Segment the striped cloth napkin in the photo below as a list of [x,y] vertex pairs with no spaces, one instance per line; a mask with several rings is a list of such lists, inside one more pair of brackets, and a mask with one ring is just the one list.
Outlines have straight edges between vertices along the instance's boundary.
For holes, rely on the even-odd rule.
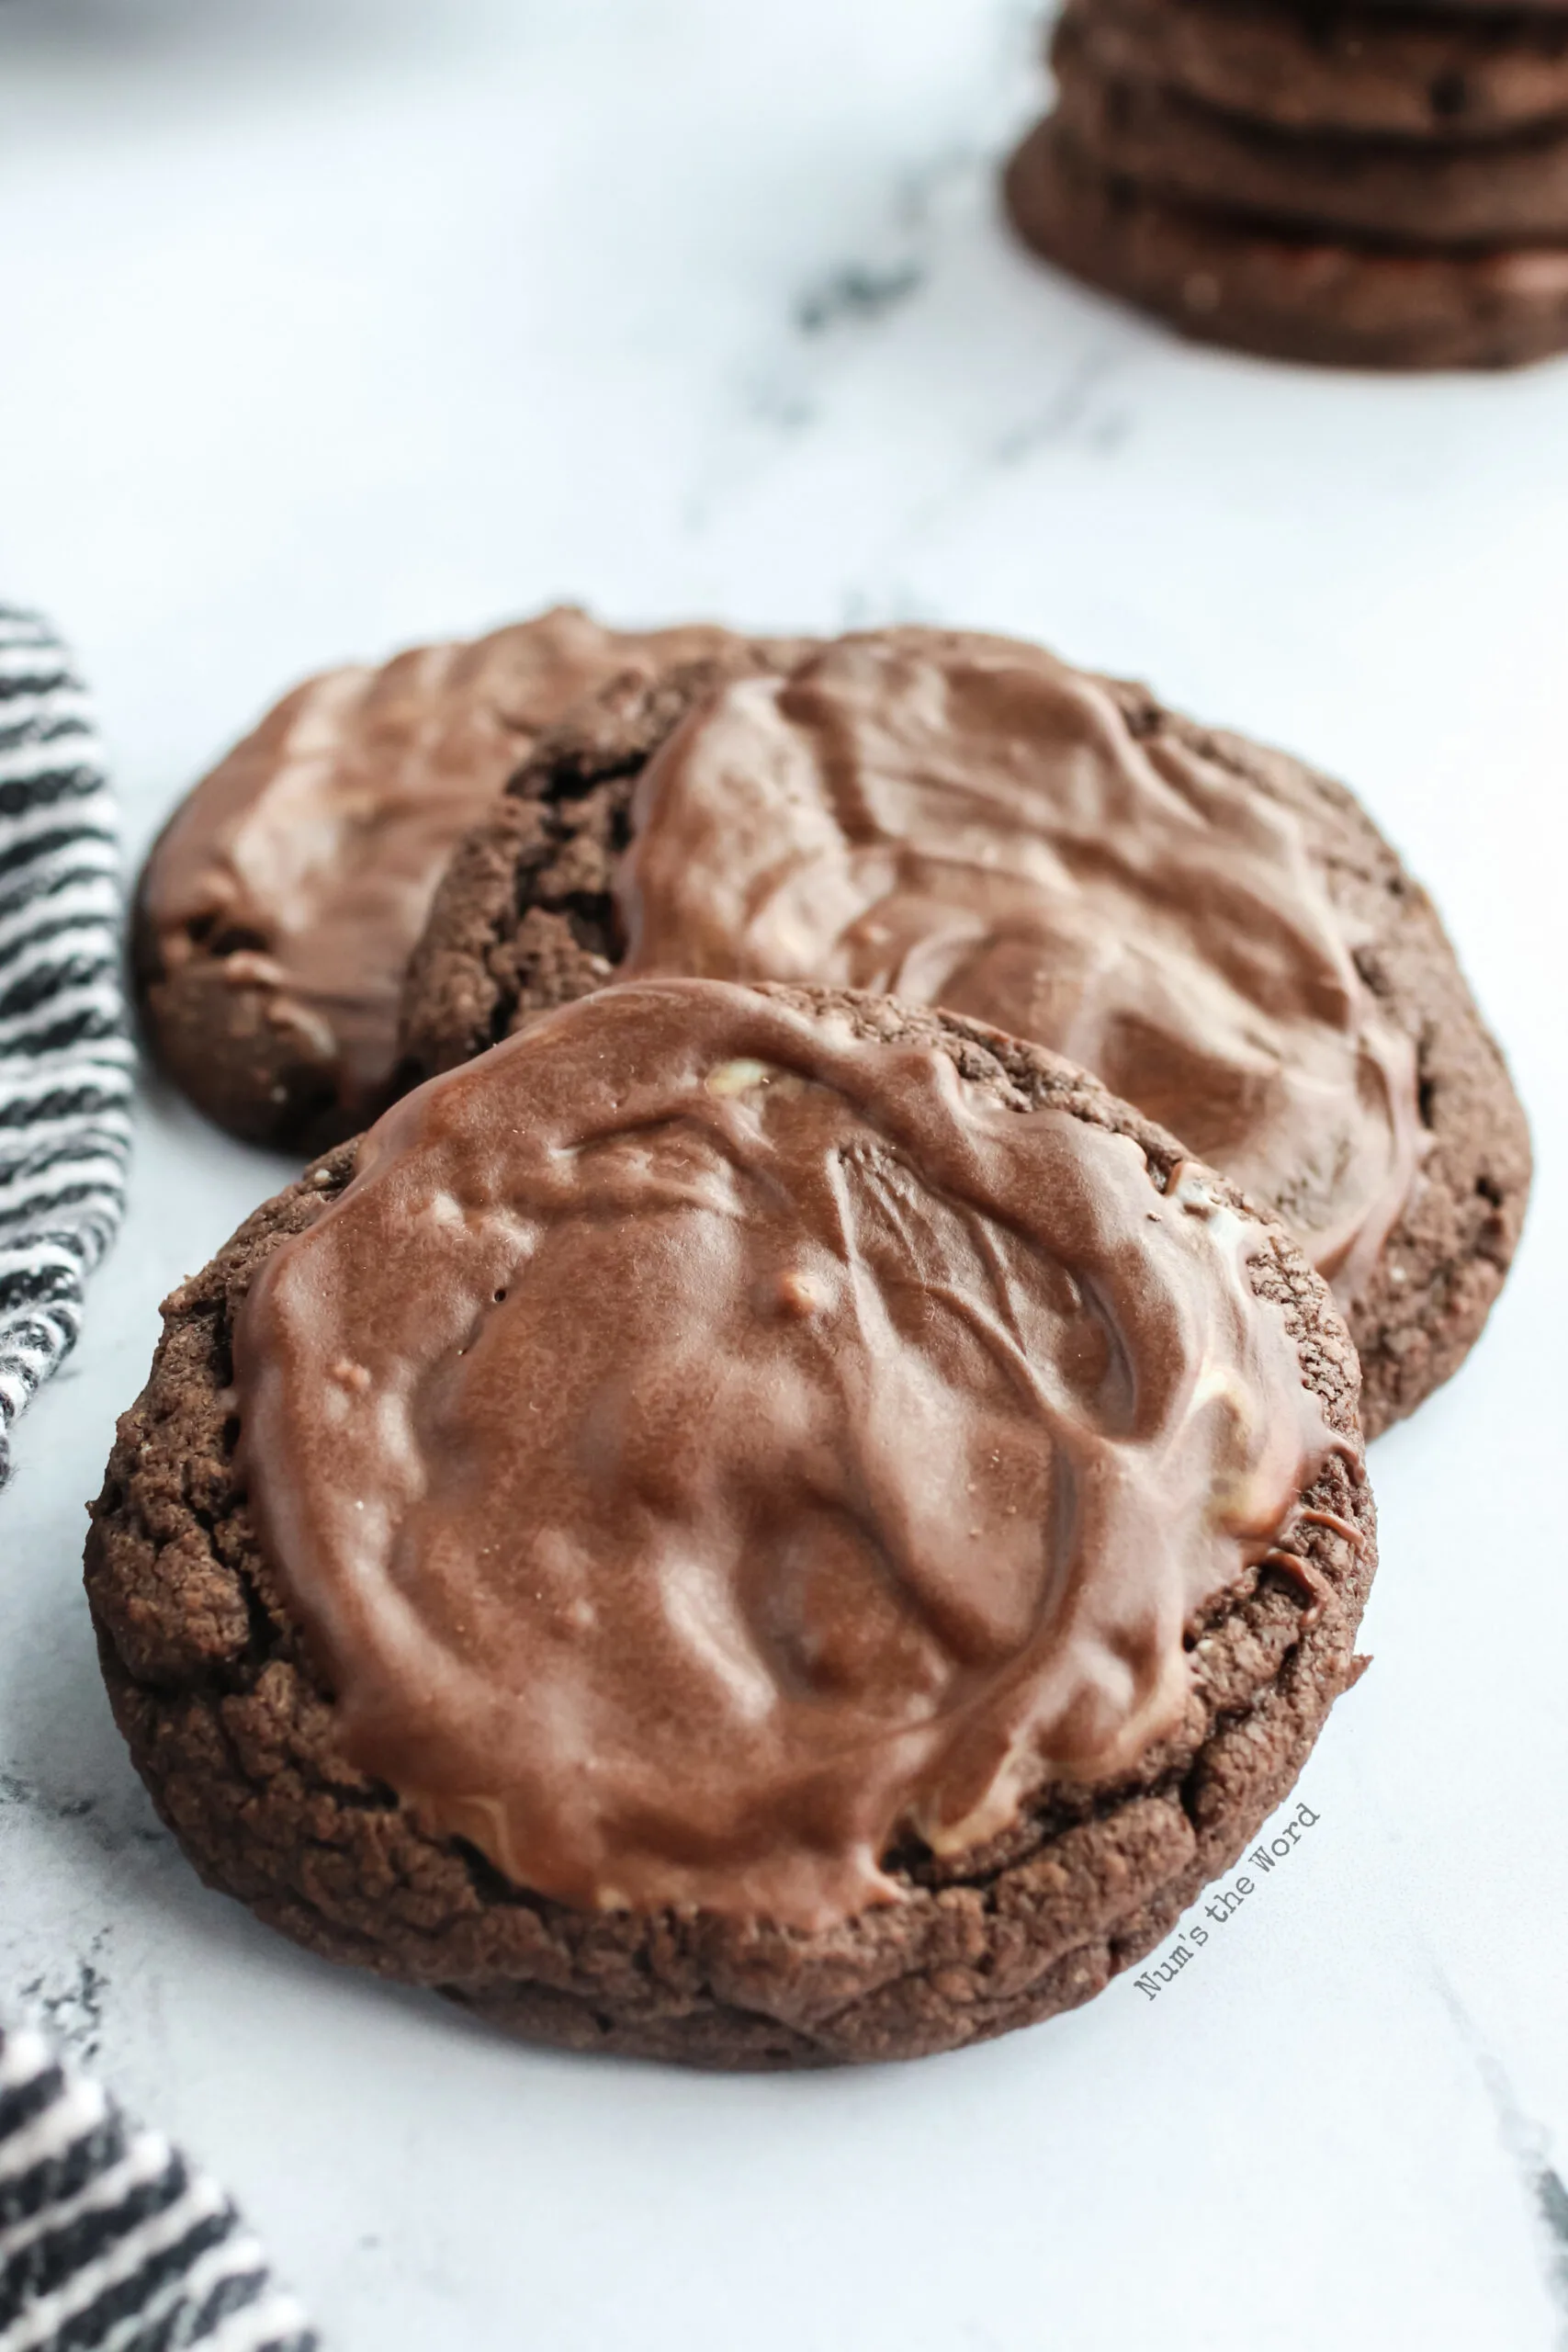
[[[0,1486],[10,1474],[10,1433],[18,1414],[76,1342],[86,1278],[113,1238],[123,1214],[135,1063],[121,988],[118,846],[115,816],[90,707],[66,651],[39,616],[0,604]],[[223,2192],[157,2133],[132,2126],[99,2085],[62,2064],[38,2033],[0,2027],[0,2352],[312,2352],[318,2340],[295,2301],[274,2286],[261,2249]],[[4,1503],[0,1501],[0,1575],[5,1570]]]
[[89,703],[66,653],[40,616],[0,604],[0,1486],[10,1474],[10,1429],[25,1406],[73,1345],[80,1330],[85,1280],[114,1237],[123,1212],[134,1070],[120,982],[118,849],[112,805]]
[[273,2285],[262,2249],[225,2194],[157,2132],[134,2127],[99,2085],[59,2061],[39,2033],[0,2030],[0,2352],[316,2352],[318,2339],[294,2299]]

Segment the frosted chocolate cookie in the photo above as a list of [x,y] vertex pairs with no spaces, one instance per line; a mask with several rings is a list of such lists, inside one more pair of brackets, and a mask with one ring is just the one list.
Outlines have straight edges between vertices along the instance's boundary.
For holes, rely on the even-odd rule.
[[899,629],[841,639],[785,669],[692,673],[607,690],[543,745],[454,858],[410,970],[405,1044],[424,1069],[453,1067],[554,1003],[617,974],[807,980],[873,989],[943,1006],[1071,1056],[1282,1216],[1337,1292],[1364,1359],[1363,1419],[1371,1431],[1406,1412],[1459,1364],[1503,1282],[1522,1219],[1530,1168],[1524,1118],[1430,904],[1348,792],[1291,759],[1168,713],[1144,689],[1077,673],[1034,646],[963,633]]
[[1109,75],[1099,70],[1089,48],[1071,24],[1062,27],[1054,48],[1060,91],[1056,120],[1075,147],[1114,179],[1178,203],[1273,227],[1374,240],[1398,247],[1448,249],[1568,243],[1568,123],[1555,120],[1487,137],[1424,141],[1400,137],[1338,137],[1291,131],[1230,116],[1139,74]]
[[1035,252],[1094,287],[1154,313],[1197,340],[1309,364],[1397,370],[1512,368],[1568,349],[1568,243],[1456,253],[1425,252],[1253,226],[1141,191],[1107,172],[1051,119],[1035,126],[1006,167],[1003,194],[1013,226]]
[[405,966],[451,848],[483,811],[542,730],[616,671],[690,659],[734,642],[728,631],[701,625],[637,634],[607,630],[578,610],[560,608],[470,643],[432,645],[402,653],[381,668],[336,669],[298,686],[186,797],[153,847],[141,878],[134,919],[134,966],[145,1025],[160,1062],[202,1111],[243,1138],[285,1148],[317,1149],[360,1128],[395,1091],[398,1007]]
[[1456,13],[1434,7],[1389,10],[1371,6],[1321,6],[1321,0],[1072,0],[1061,22],[1068,48],[1111,76],[1142,75],[1229,113],[1288,130],[1425,136],[1499,130],[1568,117],[1568,17]]
[[1342,1688],[1375,1555],[1350,1342],[1325,1286],[1278,1225],[1071,1065],[956,1018],[845,994],[684,981],[606,989],[414,1093],[263,1210],[173,1299],[147,1390],[122,1423],[89,1540],[87,1585],[115,1713],[161,1811],[205,1877],[316,1951],[447,1992],[504,2028],[569,2045],[743,2067],[907,2057],[979,2040],[1080,2003],[1152,1946],[1284,1795]]

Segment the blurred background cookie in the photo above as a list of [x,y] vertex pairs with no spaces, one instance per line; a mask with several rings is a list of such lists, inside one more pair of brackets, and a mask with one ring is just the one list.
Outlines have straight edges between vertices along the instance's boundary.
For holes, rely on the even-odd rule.
[[615,671],[689,659],[731,642],[729,631],[702,625],[637,633],[609,630],[574,608],[558,608],[472,642],[416,647],[383,665],[333,670],[297,686],[181,803],[149,854],[136,897],[133,955],[137,987],[150,1043],[169,1076],[216,1122],[246,1139],[289,1150],[318,1149],[365,1125],[393,1093],[398,1009],[404,967],[446,857],[544,729]]
[[1251,221],[1173,201],[1107,171],[1055,117],[1036,126],[1008,164],[1004,193],[1014,225],[1030,245],[1076,276],[1166,319],[1188,335],[1275,357],[1338,366],[1410,369],[1520,366],[1568,348],[1568,245],[1419,251]]
[[1087,47],[1065,27],[1055,48],[1059,90],[1057,121],[1077,147],[1114,178],[1190,206],[1235,219],[1380,240],[1407,247],[1464,250],[1500,243],[1568,243],[1568,123],[1554,119],[1505,134],[1438,142],[1408,138],[1348,138],[1332,131],[1291,131],[1230,116],[1140,74],[1106,74]]
[[1072,0],[1058,21],[1055,45],[1088,56],[1108,75],[1138,74],[1230,114],[1292,130],[1425,134],[1500,130],[1568,117],[1568,13],[1533,15],[1459,8],[1320,5],[1318,0]]
[[1284,357],[1378,368],[1517,365],[1568,345],[1568,18],[1558,13],[1363,6],[1321,10],[1276,0],[1071,0],[1050,41],[1058,93],[1055,112],[1030,134],[1007,167],[1003,193],[1015,227],[1031,246],[1081,277],[1166,316],[1193,334]]

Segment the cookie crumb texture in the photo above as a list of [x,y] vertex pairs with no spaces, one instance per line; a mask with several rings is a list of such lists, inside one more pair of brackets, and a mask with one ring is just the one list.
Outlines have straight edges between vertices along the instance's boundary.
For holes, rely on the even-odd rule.
[[[462,1838],[427,1836],[396,1795],[344,1761],[333,1703],[262,1561],[236,1464],[231,1351],[235,1317],[258,1268],[284,1238],[310,1226],[353,1174],[354,1146],[344,1146],[253,1216],[209,1267],[174,1295],[147,1389],[121,1424],[89,1536],[86,1583],[113,1710],[160,1811],[206,1880],[314,1952],[446,1994],[499,2027],[544,2042],[720,2067],[776,2068],[906,2057],[968,2044],[1078,2005],[1158,1942],[1202,1886],[1232,1863],[1293,1781],[1335,1699],[1355,1678],[1354,1640],[1376,1557],[1373,1505],[1359,1467],[1354,1357],[1321,1285],[1277,1228],[1255,1263],[1254,1286],[1278,1302],[1327,1422],[1345,1441],[1305,1497],[1296,1562],[1250,1570],[1188,1627],[1192,1681],[1180,1727],[1112,1787],[1052,1786],[989,1847],[942,1861],[916,1844],[883,1858],[904,1899],[812,1934],[702,1912],[584,1913],[513,1884]],[[1166,1179],[1181,1158],[1175,1144],[1054,1058],[946,1018],[861,1002],[853,1017],[888,1043],[938,1041],[968,1080],[1024,1108],[1050,1104],[1135,1136]]]
[[[1345,1311],[1362,1362],[1361,1425],[1369,1440],[1410,1413],[1457,1370],[1480,1336],[1518,1246],[1532,1177],[1529,1127],[1499,1048],[1484,1025],[1434,906],[1348,788],[1284,753],[1169,712],[1142,685],[1105,679],[1131,737],[1157,755],[1166,745],[1218,763],[1297,821],[1354,949],[1356,967],[1384,1018],[1414,1042],[1424,1149],[1415,1185],[1368,1281]],[[458,1066],[548,1011],[614,980],[626,948],[614,891],[617,867],[632,838],[637,780],[682,720],[734,678],[768,673],[770,661],[751,651],[735,662],[694,664],[652,682],[625,679],[581,707],[539,750],[453,857],[411,965],[401,1022],[404,1056],[426,1076]]]

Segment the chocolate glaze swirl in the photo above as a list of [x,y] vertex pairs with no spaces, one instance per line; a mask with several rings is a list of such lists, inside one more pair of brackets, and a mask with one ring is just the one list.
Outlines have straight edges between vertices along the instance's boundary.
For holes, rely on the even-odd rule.
[[1274,1243],[1191,1165],[1164,1187],[1135,1141],[1085,1115],[962,1076],[957,1045],[883,1043],[824,998],[816,1012],[739,987],[685,981],[615,987],[566,1009],[403,1101],[369,1133],[347,1191],[264,1265],[235,1335],[243,1466],[266,1554],[332,1683],[346,1754],[521,1883],[581,1907],[692,1905],[815,1930],[897,1894],[881,1861],[901,1838],[962,1853],[1005,1827],[1044,1781],[1114,1777],[1179,1722],[1190,1681],[1182,1632],[1195,1611],[1271,1550],[1336,1440],[1306,1385],[1281,1309],[1249,1281],[1248,1258]]
[[618,888],[628,944],[624,978],[684,973],[717,978],[807,980],[942,1005],[1065,1053],[1282,1215],[1344,1300],[1357,1295],[1413,1186],[1422,1145],[1413,1041],[1386,1020],[1357,971],[1352,937],[1305,845],[1299,817],[1231,762],[1172,731],[1138,736],[1111,687],[1032,646],[979,636],[907,628],[841,639],[784,674],[734,682],[697,707],[644,771]]

